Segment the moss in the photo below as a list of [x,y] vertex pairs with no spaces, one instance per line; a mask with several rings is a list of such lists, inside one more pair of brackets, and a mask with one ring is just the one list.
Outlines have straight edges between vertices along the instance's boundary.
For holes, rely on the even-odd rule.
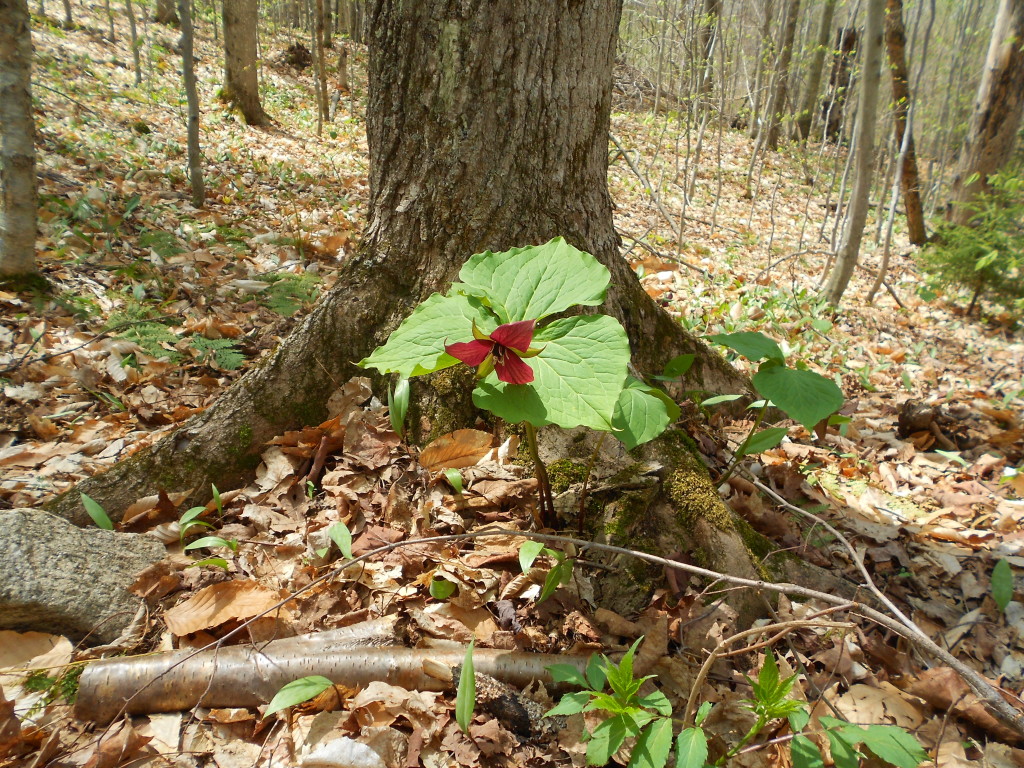
[[552,492],[558,494],[565,492],[572,485],[584,482],[588,473],[586,464],[566,459],[561,459],[547,465],[547,472]]
[[735,530],[734,519],[725,506],[711,481],[703,464],[690,452],[680,452],[676,467],[666,481],[667,493],[685,523],[691,523],[696,519],[704,519],[723,532]]

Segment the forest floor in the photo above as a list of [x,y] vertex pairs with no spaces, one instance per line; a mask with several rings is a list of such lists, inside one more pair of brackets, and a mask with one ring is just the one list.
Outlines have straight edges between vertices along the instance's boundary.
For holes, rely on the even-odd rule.
[[[283,32],[264,36],[263,95],[274,126],[253,130],[215,100],[221,61],[209,17],[199,19],[197,50],[208,205],[199,211],[189,205],[177,31],[146,22],[143,84],[134,85],[126,23],[118,17],[112,43],[102,6],[76,7],[78,27],[63,30],[52,18],[33,17],[41,208],[40,267],[55,291],[37,297],[0,291],[0,505],[32,507],[166,434],[206,406],[250,364],[284,337],[337,274],[359,240],[367,196],[365,49],[349,44],[350,89],[318,139],[310,73],[283,64],[282,53],[295,38]],[[960,297],[921,298],[923,279],[897,216],[885,288],[867,300],[881,257],[879,207],[873,209],[863,255],[841,312],[834,314],[818,296],[835,227],[836,147],[787,148],[758,162],[749,194],[745,184],[753,143],[743,132],[710,129],[699,156],[676,116],[629,109],[621,102],[613,113],[610,183],[625,252],[649,293],[699,335],[756,329],[779,341],[788,357],[837,380],[846,394],[848,425],[820,440],[792,425],[786,442],[750,461],[750,470],[792,503],[810,507],[846,532],[877,584],[925,633],[998,685],[1019,709],[1024,673],[1024,601],[1002,601],[1007,584],[991,580],[997,561],[1006,560],[1020,585],[1024,557],[1024,433],[1024,338],[1006,317],[967,318]],[[218,549],[230,567],[184,568],[195,559],[180,546],[176,508],[159,499],[141,500],[125,530],[154,532],[168,541],[170,565],[135,585],[154,607],[138,637],[111,650],[129,653],[204,646],[324,573],[337,556],[327,532],[340,520],[353,532],[353,554],[429,532],[459,532],[487,521],[525,530],[531,521],[528,477],[481,444],[460,495],[436,476],[437,466],[392,433],[386,411],[360,379],[342,383],[347,446],[309,483],[309,461],[339,420],[281,436],[268,447],[254,483],[246,488],[218,488],[222,509],[205,515],[239,550]],[[464,643],[556,653],[615,652],[644,634],[648,668],[679,712],[704,654],[733,632],[727,612],[694,600],[700,585],[658,590],[641,617],[589,611],[585,572],[540,603],[541,584],[517,579],[520,537],[503,537],[457,546],[435,544],[378,556],[295,599],[271,624],[286,635],[342,626],[387,612],[424,613],[442,636]],[[479,715],[466,737],[455,722],[453,697],[380,685],[264,722],[254,710],[219,709],[133,718],[107,733],[77,719],[46,691],[30,693],[4,677],[4,691],[22,713],[33,706],[37,731],[26,727],[11,759],[63,765],[113,765],[163,754],[176,765],[302,764],[329,740],[343,737],[374,746],[380,765],[582,765],[581,715],[554,739],[519,740],[501,722]],[[898,725],[918,737],[937,765],[1024,765],[1024,751],[937,666],[895,637],[863,621],[855,633],[803,627],[775,646],[782,668],[800,672],[793,692],[818,714],[836,714],[854,723]],[[725,501],[781,546],[859,583],[850,553],[766,501],[742,478],[722,487]],[[705,724],[715,751],[749,728],[751,715],[740,705],[752,692],[739,669],[761,669],[765,649],[756,647],[734,664],[718,664],[699,699],[717,704]],[[702,447],[717,472],[752,424],[709,410]],[[29,666],[57,666],[89,655],[68,642],[4,633]],[[750,749],[731,759],[746,765],[788,764],[787,725],[775,720]],[[928,419],[899,431],[898,419],[909,401],[921,402]],[[781,601],[778,620],[805,617],[822,606]],[[490,611],[498,598],[512,602],[520,632]],[[430,596],[440,577],[458,586],[447,600]],[[684,211],[683,179],[694,183]],[[249,637],[269,632],[257,622]]]

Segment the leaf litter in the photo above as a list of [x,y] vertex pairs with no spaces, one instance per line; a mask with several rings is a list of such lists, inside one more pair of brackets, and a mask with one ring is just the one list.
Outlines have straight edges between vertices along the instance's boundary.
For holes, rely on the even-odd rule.
[[[111,63],[90,83],[81,61],[110,62],[110,45],[86,25],[58,36],[45,26],[36,37],[40,80],[58,91],[41,90],[41,267],[57,290],[52,300],[1,293],[0,350],[4,403],[0,434],[0,501],[30,507],[153,441],[208,405],[244,366],[285,336],[298,313],[328,287],[359,235],[367,195],[365,138],[357,111],[366,51],[349,44],[357,85],[331,142],[303,138],[309,117],[269,104],[282,127],[251,143],[233,115],[210,110],[204,116],[204,147],[218,162],[207,210],[190,210],[173,146],[182,144],[184,126],[177,109],[127,86],[131,74]],[[627,254],[648,292],[696,333],[762,329],[814,369],[843,383],[850,423],[817,439],[800,426],[752,464],[753,475],[793,503],[808,504],[852,537],[882,591],[905,607],[920,627],[1019,701],[1024,673],[1024,609],[1014,600],[1001,612],[992,598],[991,572],[998,558],[1021,570],[1024,508],[1022,399],[1024,351],[1018,331],[965,319],[944,303],[924,303],[914,292],[921,279],[912,260],[897,257],[887,280],[906,308],[884,297],[871,307],[862,301],[870,280],[859,272],[843,315],[829,315],[815,298],[825,259],[806,231],[815,193],[783,161],[764,164],[759,191],[747,197],[742,184],[751,142],[737,133],[723,133],[719,157],[701,160],[682,231],[658,210],[681,211],[683,191],[662,142],[679,130],[639,114],[616,112],[612,129],[625,148],[647,158],[647,187],[621,159],[611,164],[610,181]],[[536,484],[514,460],[518,450],[474,429],[453,433],[418,453],[401,442],[365,381],[340,386],[328,421],[279,436],[268,445],[252,485],[222,490],[223,516],[211,504],[201,517],[239,546],[185,554],[176,529],[180,498],[140,499],[122,528],[161,536],[170,553],[133,585],[151,609],[137,629],[104,654],[202,647],[270,608],[230,642],[260,642],[353,625],[384,615],[418,616],[422,642],[578,654],[619,650],[644,635],[637,667],[647,669],[680,712],[703,655],[734,630],[727,606],[705,606],[692,589],[658,590],[640,617],[588,608],[585,569],[546,603],[536,604],[548,562],[521,575],[516,536],[401,547],[352,566],[275,610],[277,600],[311,584],[339,559],[329,532],[339,522],[351,530],[353,555],[433,533],[468,532],[485,523],[530,529]],[[5,633],[0,713],[0,759],[97,766],[164,756],[184,766],[208,756],[218,765],[445,765],[580,764],[586,748],[576,720],[548,740],[522,740],[500,720],[478,711],[467,736],[455,725],[453,696],[377,683],[331,694],[265,721],[253,709],[221,708],[137,717],[94,733],[55,691],[91,652],[38,633]],[[898,639],[868,625],[853,634],[797,629],[777,649],[787,669],[802,673],[794,693],[813,703],[812,716],[842,714],[855,722],[898,724],[916,733],[940,765],[1022,765],[1024,754],[946,667],[928,668]],[[728,503],[760,531],[812,562],[853,575],[848,553],[828,537],[801,528],[742,475],[721,488]],[[700,697],[717,704],[705,727],[728,741],[750,725],[739,701],[750,694],[738,668],[721,664]],[[709,460],[724,465],[752,422],[711,413],[691,429]],[[270,65],[264,73],[273,88],[309,92],[309,75]],[[211,105],[216,55],[200,24],[201,88]],[[803,618],[821,607],[781,598],[778,618]],[[784,762],[784,754],[766,749],[741,755],[744,765]],[[28,669],[40,669],[54,682],[42,692],[25,688]],[[174,55],[154,48],[153,65],[173,77]],[[458,494],[443,477],[445,468],[460,469],[465,490]],[[435,578],[455,585],[444,601],[429,596]],[[201,553],[223,557],[228,567],[194,566]],[[862,261],[873,270],[881,253],[868,243]],[[745,662],[756,670],[764,656],[755,649]],[[537,689],[533,698],[550,707],[549,693]],[[101,80],[126,84],[117,96]],[[93,7],[87,24],[102,26]]]

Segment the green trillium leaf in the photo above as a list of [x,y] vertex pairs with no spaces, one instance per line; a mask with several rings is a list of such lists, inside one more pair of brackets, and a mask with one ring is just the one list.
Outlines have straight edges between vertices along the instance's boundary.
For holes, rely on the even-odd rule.
[[541,354],[528,360],[536,376],[532,384],[513,385],[498,381],[493,373],[479,383],[473,394],[474,404],[511,423],[527,421],[536,426],[555,424],[565,428],[584,426],[603,431],[612,429],[613,414],[625,381],[630,352],[626,333],[616,319],[602,315],[587,315],[558,320],[538,330],[533,342],[544,348]]
[[307,701],[315,697],[334,684],[331,680],[322,676],[308,676],[292,681],[281,688],[271,700],[263,716],[265,718],[278,711]]
[[501,253],[484,252],[471,257],[459,272],[461,282],[452,289],[485,298],[503,323],[534,319],[539,320],[577,305],[593,306],[603,303],[610,278],[610,272],[592,256],[573,247],[559,236],[543,245],[512,249]]
[[763,359],[772,360],[781,364],[785,361],[782,350],[775,341],[758,332],[745,331],[734,333],[709,335],[707,338],[715,343],[728,347],[753,362]]
[[384,373],[396,372],[405,377],[422,375],[456,365],[459,361],[445,352],[445,344],[473,341],[473,324],[491,331],[496,325],[494,318],[477,298],[454,293],[450,295],[433,294],[415,309],[390,336],[385,344],[379,347],[358,364],[362,367],[373,367]]
[[812,430],[817,423],[837,411],[844,403],[843,393],[834,382],[814,372],[789,368],[784,366],[765,363],[752,378],[752,382],[760,394],[771,400],[790,417]]
[[739,447],[736,452],[736,456],[740,457],[759,454],[780,444],[782,440],[786,435],[788,430],[784,428],[769,428],[748,436]]
[[628,377],[625,385],[618,398],[612,421],[615,436],[630,450],[637,446],[650,440],[662,433],[666,427],[679,417],[680,410],[677,404],[663,392],[633,377]]

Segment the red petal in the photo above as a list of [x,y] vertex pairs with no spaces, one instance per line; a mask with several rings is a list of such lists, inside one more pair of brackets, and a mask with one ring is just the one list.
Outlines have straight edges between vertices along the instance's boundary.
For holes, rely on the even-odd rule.
[[512,384],[526,384],[534,381],[534,373],[531,367],[512,352],[506,352],[502,361],[496,361],[496,370],[499,380]]
[[474,367],[478,366],[491,352],[494,344],[490,341],[486,341],[475,340],[469,342],[449,344],[445,346],[445,351],[452,356],[469,366]]
[[532,341],[536,320],[525,320],[499,326],[495,331],[491,333],[490,338],[503,346],[526,352],[528,350]]

